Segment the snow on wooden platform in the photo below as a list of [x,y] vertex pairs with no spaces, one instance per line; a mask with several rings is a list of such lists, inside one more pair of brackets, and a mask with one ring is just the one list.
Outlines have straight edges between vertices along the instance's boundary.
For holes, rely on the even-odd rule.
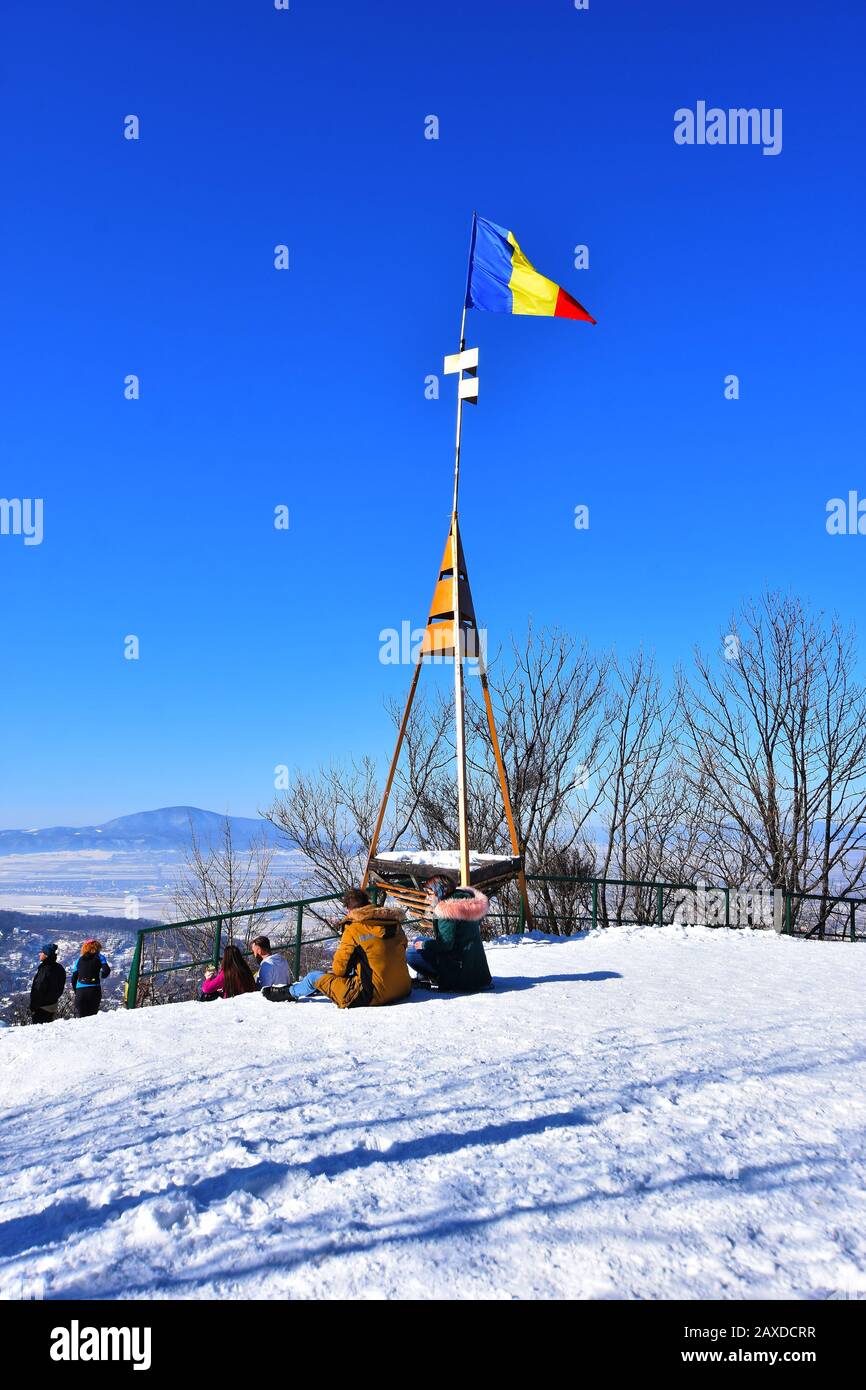
[[[459,850],[434,850],[418,849],[409,851],[390,851],[378,854],[371,860],[371,867],[386,880],[405,875],[421,882],[438,874],[459,882],[461,867]],[[487,882],[497,883],[515,876],[520,866],[520,860],[515,857],[469,852],[470,883],[482,886]]]
[[0,1082],[6,1113],[0,1137],[0,1295],[62,1297],[432,1297],[823,1298],[836,1291],[866,1291],[866,1042],[864,1036],[866,948],[745,933],[668,927],[615,929],[568,941],[540,937],[489,948],[497,991],[469,998],[422,993],[392,1008],[340,1012],[327,1001],[276,1007],[257,995],[203,1006],[193,1003],[4,1032],[0,1040]]
[[[417,850],[415,851],[390,851],[377,854],[375,858],[398,865],[414,862],[420,858],[432,867],[443,869],[460,870],[460,850]],[[471,867],[480,867],[490,865],[508,865],[511,861],[511,856],[501,856],[470,851],[469,858]]]

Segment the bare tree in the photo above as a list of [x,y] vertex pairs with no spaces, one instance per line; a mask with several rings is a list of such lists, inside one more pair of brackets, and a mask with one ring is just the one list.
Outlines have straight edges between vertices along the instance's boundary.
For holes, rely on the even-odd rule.
[[375,766],[371,759],[365,757],[359,764],[321,766],[315,774],[296,771],[285,794],[274,801],[265,815],[289,846],[299,849],[308,866],[307,875],[315,893],[337,893],[358,882],[376,816],[380,794]]
[[[523,837],[527,861],[534,870],[568,875],[592,873],[593,854],[586,829],[600,794],[596,777],[603,740],[601,723],[606,666],[563,633],[530,631],[527,641],[493,664],[490,676],[491,696],[498,707],[497,724],[512,804]],[[272,805],[267,818],[309,860],[313,881],[321,891],[339,891],[358,881],[379,808],[382,787],[373,763],[367,759],[346,768],[334,765],[313,776],[297,772],[287,793]],[[452,696],[418,697],[409,719],[379,848],[452,848],[458,843]],[[467,678],[467,758],[471,787],[469,825],[472,848],[485,853],[510,853],[507,824],[483,706],[471,676]],[[539,891],[550,917],[560,921],[574,890],[545,886]],[[394,725],[399,724],[403,707],[389,707]],[[515,908],[513,893],[506,901],[510,910]]]
[[[246,850],[239,850],[234,843],[230,816],[226,816],[217,842],[202,843],[190,818],[190,841],[174,894],[176,917],[181,921],[239,911],[259,906],[270,877],[274,849],[264,834],[254,837]],[[252,935],[256,934],[256,917],[226,918],[223,931],[225,945],[234,941],[246,948]],[[207,927],[194,933],[197,947],[201,945],[201,937],[212,937],[212,928]]]
[[[310,885],[319,893],[337,893],[359,883],[380,807],[383,787],[374,761],[367,756],[358,762],[320,767],[315,775],[296,772],[285,794],[275,801],[265,816],[289,845],[299,849],[307,862]],[[438,847],[435,835],[419,840],[418,836],[438,823],[444,799],[439,782],[453,754],[448,747],[449,706],[445,700],[430,706],[422,695],[416,699],[405,735],[401,759],[390,796],[387,817],[379,836],[379,849],[390,850],[412,842]],[[402,717],[402,708],[392,704],[388,710],[396,728]]]
[[[595,850],[591,832],[604,781],[605,737],[603,715],[608,662],[558,629],[535,632],[531,625],[523,642],[512,641],[510,654],[491,664],[490,687],[510,797],[529,871],[561,878],[586,878],[593,873]],[[484,708],[474,699],[470,711],[470,770],[474,772],[475,842],[481,830],[483,846],[493,852],[511,853]],[[554,929],[571,930],[587,909],[587,891],[574,883],[548,882],[534,885],[535,913]],[[510,910],[515,910],[514,890],[503,896]]]
[[[685,755],[693,782],[699,781],[707,793],[713,836],[707,835],[708,856],[775,887],[794,893],[851,893],[863,882],[866,865],[866,694],[854,675],[853,635],[835,620],[812,615],[798,598],[770,593],[744,608],[732,627],[731,658],[718,664],[697,652],[693,681],[680,677],[680,699],[687,733]],[[822,929],[828,910],[823,907],[819,922]]]
[[628,901],[635,901],[631,916],[641,921],[643,906],[634,900],[640,895],[627,886],[627,881],[661,877],[670,837],[675,831],[681,803],[675,778],[669,768],[674,735],[675,699],[665,693],[653,659],[642,652],[624,663],[615,657],[610,664],[613,686],[607,698],[604,723],[610,748],[608,772],[602,788],[606,842],[602,848],[599,876],[623,880],[610,899],[605,893],[602,904],[602,922],[609,925],[609,902],[612,898],[615,922],[621,924]]
[[[528,869],[561,880],[534,885],[534,904],[540,923],[570,932],[587,917],[592,874],[632,880],[693,881],[787,888],[792,891],[851,892],[866,876],[866,696],[855,678],[852,637],[835,623],[812,617],[798,600],[771,595],[744,610],[737,623],[737,659],[715,663],[697,653],[694,678],[679,675],[674,695],[666,691],[653,660],[641,653],[627,662],[596,656],[562,631],[533,631],[490,664],[490,686],[509,791]],[[375,763],[368,760],[295,775],[290,791],[268,811],[268,819],[307,860],[311,883],[319,892],[338,892],[358,880],[380,806],[382,783]],[[415,702],[379,843],[381,849],[452,848],[458,843],[451,693]],[[467,675],[467,747],[470,842],[480,852],[508,854],[510,847],[498,778],[479,689]],[[602,904],[602,920],[650,920],[657,910],[655,894],[637,891]],[[512,886],[500,895],[506,911],[517,910]],[[398,725],[403,707],[391,706],[392,720]]]
[[[391,796],[391,821],[386,839],[390,849],[405,845],[435,849],[453,848],[458,842],[453,690],[449,687],[448,695],[437,693],[431,699],[423,695],[416,698],[406,730]],[[388,708],[395,728],[399,726],[403,707],[393,702]]]

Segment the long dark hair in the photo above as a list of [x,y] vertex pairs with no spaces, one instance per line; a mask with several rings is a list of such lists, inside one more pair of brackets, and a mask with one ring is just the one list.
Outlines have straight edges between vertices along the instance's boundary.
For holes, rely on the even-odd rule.
[[424,885],[425,891],[431,891],[435,893],[439,901],[443,901],[453,896],[456,890],[456,885],[450,880],[443,876],[435,876],[425,881]]
[[238,947],[234,945],[227,945],[224,952],[222,966],[224,977],[223,993],[227,999],[242,994],[254,991],[256,987],[254,977],[250,968]]

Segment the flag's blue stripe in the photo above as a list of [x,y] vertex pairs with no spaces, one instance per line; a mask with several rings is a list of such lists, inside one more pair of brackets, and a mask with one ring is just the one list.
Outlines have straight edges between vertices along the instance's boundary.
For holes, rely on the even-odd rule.
[[495,312],[511,313],[513,305],[512,294],[509,284],[512,272],[512,247],[506,230],[479,216],[475,223],[467,301],[469,307]]

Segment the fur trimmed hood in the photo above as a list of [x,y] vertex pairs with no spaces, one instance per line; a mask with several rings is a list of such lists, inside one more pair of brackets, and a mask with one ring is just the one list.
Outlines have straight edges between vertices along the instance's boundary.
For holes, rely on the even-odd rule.
[[387,907],[379,905],[371,904],[348,910],[345,919],[365,924],[371,922],[392,923],[402,923],[405,917],[405,910],[401,907]]
[[458,893],[438,903],[432,912],[435,917],[451,920],[480,922],[487,914],[489,909],[489,899],[476,888],[458,889]]
[[344,932],[354,926],[365,929],[380,936],[384,939],[393,939],[405,921],[405,910],[401,907],[390,908],[379,905],[371,904],[349,910],[344,919],[341,928]]

